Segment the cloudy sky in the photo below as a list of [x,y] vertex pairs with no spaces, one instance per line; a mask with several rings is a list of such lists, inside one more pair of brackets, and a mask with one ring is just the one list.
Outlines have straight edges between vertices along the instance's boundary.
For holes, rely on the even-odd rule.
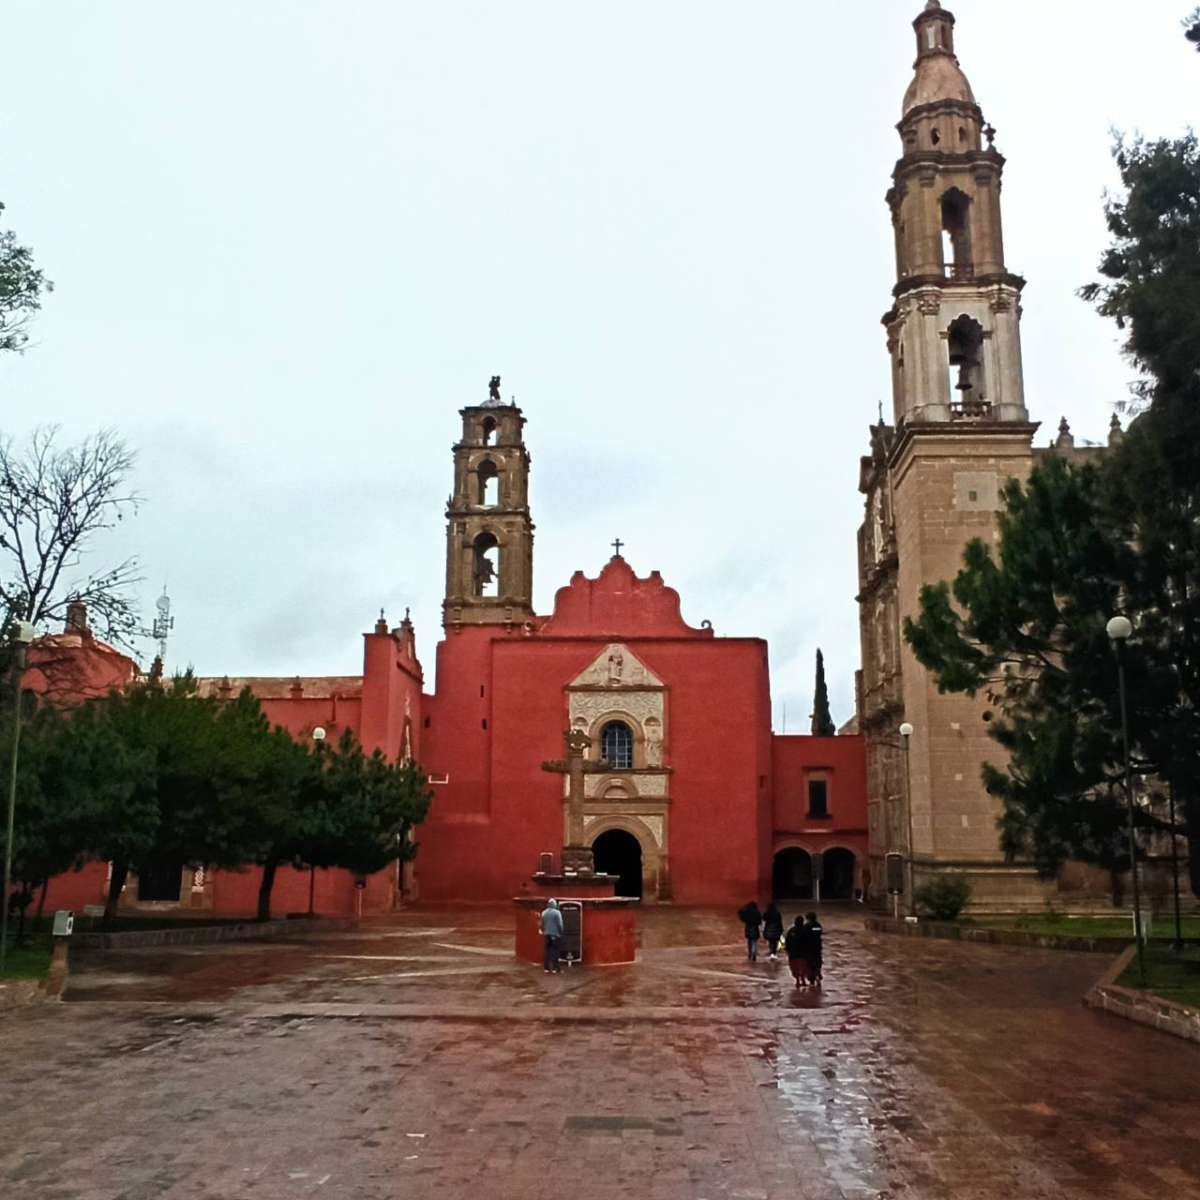
[[[849,717],[857,657],[854,532],[862,514],[855,482],[868,424],[891,395],[881,318],[895,278],[885,192],[900,143],[894,127],[912,68],[914,0],[819,4],[788,0],[616,0],[600,5],[544,0],[168,0],[8,0],[0,111],[0,202],[56,284],[28,353],[0,363],[0,429],[21,436],[39,422],[59,422],[70,439],[108,425],[139,448],[138,486],[148,499],[134,523],[96,551],[141,555],[146,612],[166,581],[178,619],[168,662],[210,674],[356,673],[361,637],[383,605],[394,620],[410,605],[431,675],[443,587],[444,509],[460,406],[481,401],[493,372],[529,418],[539,612],[577,567],[595,575],[619,534],[638,573],[660,569],[693,623],[770,639],[776,724],[799,730],[811,709],[813,651],[825,648],[836,719]],[[1112,127],[1176,135],[1194,112],[1200,64],[1179,33],[1188,0],[957,0],[959,56],[1009,161],[1004,196],[1009,267],[1028,277],[1024,326],[1028,401],[1045,441],[1064,414],[1080,438],[1101,439],[1129,376],[1110,329],[1073,295],[1099,259]]]

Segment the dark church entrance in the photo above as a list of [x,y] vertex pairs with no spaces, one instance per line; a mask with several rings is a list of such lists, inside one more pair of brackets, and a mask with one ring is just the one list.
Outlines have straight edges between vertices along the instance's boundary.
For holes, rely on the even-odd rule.
[[623,830],[611,830],[597,836],[592,847],[596,872],[619,876],[617,895],[641,898],[643,892],[643,874],[641,845],[636,837]]
[[773,897],[776,901],[783,900],[811,900],[813,896],[812,861],[808,852],[802,849],[793,847],[782,850],[775,855],[773,867]]

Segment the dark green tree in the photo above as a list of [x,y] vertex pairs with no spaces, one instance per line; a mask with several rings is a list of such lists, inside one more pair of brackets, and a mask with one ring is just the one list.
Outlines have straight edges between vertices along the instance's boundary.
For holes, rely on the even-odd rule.
[[831,737],[836,735],[836,727],[831,716],[822,650],[818,649],[816,653],[816,672],[814,694],[814,710],[811,721],[811,732],[813,736]]
[[[40,308],[43,295],[53,290],[53,285],[35,265],[31,249],[18,243],[15,232],[0,229],[0,351],[22,351],[28,341],[28,327],[33,316]],[[0,213],[5,209],[0,203]]]
[[45,885],[49,878],[97,859],[121,862],[135,861],[152,847],[158,822],[157,807],[146,799],[153,765],[148,752],[130,748],[106,720],[98,706],[84,705],[67,717],[51,708],[43,708],[27,718],[19,762],[13,881],[18,890],[28,894]]
[[416,852],[409,835],[426,817],[431,800],[426,777],[415,764],[390,762],[378,749],[368,756],[348,729],[335,747],[316,745],[309,752],[309,768],[302,785],[299,798],[300,812],[296,827],[301,837],[294,850],[297,862],[317,869],[342,868],[363,876],[374,873],[394,862],[409,860]]

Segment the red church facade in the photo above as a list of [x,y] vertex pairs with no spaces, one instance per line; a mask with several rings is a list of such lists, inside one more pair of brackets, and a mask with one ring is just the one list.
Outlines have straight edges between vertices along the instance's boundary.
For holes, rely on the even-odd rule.
[[[270,719],[303,739],[322,727],[332,739],[350,728],[367,749],[415,759],[430,776],[433,801],[413,864],[373,877],[360,895],[345,872],[281,872],[273,902],[280,912],[307,911],[311,885],[315,912],[383,912],[406,900],[482,902],[507,900],[521,891],[544,852],[562,848],[566,823],[566,776],[544,766],[562,758],[567,731],[584,731],[590,740],[584,800],[585,835],[600,868],[621,876],[621,894],[639,893],[645,902],[735,905],[754,897],[851,899],[862,889],[866,846],[866,783],[863,744],[857,735],[823,738],[773,735],[767,644],[758,638],[717,638],[711,627],[692,628],[681,617],[679,595],[654,572],[643,578],[617,553],[594,580],[579,572],[558,592],[551,615],[536,615],[532,605],[533,528],[528,501],[529,460],[521,411],[493,400],[462,411],[463,435],[454,448],[455,486],[447,513],[447,579],[443,639],[437,647],[436,692],[426,694],[412,624],[407,618],[393,629],[382,618],[365,638],[362,676],[278,679],[226,677],[201,680],[205,692],[231,697],[246,686],[255,691]],[[177,904],[227,914],[254,912],[258,874],[183,870]],[[53,882],[49,904],[74,907],[101,902],[106,868],[101,864]],[[127,889],[126,904],[138,904],[136,878]],[[145,902],[170,906],[171,896]]]

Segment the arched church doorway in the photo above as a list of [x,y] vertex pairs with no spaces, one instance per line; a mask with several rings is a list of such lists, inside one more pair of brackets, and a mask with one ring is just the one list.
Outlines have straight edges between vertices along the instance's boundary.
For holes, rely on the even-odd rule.
[[823,852],[823,875],[821,887],[822,900],[848,900],[853,898],[856,860],[852,851],[842,847],[836,847]]
[[773,899],[778,900],[810,900],[813,896],[812,861],[809,852],[797,847],[791,847],[779,851],[775,856],[773,866]]
[[637,838],[625,830],[616,829],[601,833],[592,844],[595,871],[618,876],[617,895],[641,898],[643,892],[642,848]]

